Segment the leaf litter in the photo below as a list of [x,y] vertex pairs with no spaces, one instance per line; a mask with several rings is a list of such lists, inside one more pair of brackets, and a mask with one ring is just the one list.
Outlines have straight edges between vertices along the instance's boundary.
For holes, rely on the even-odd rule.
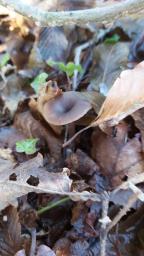
[[[143,29],[144,20],[134,20],[126,19],[117,21],[111,26],[105,26],[101,24],[91,24],[80,26],[65,26],[61,28],[39,28],[32,22],[23,17],[7,13],[1,16],[0,29],[0,211],[0,255],[5,256],[27,256],[32,252],[36,256],[45,255],[60,256],[101,255],[102,249],[106,251],[105,256],[132,255],[134,250],[138,256],[143,254],[143,229],[144,173],[144,158],[143,154],[144,138],[143,110],[144,106],[143,85],[144,78]],[[70,10],[92,8],[95,1],[65,1],[55,1],[38,3],[39,7],[49,10]],[[70,144],[69,139],[78,133],[82,134]],[[98,1],[98,5],[104,2]],[[81,133],[81,129],[86,131]],[[68,146],[63,147],[63,143]]]

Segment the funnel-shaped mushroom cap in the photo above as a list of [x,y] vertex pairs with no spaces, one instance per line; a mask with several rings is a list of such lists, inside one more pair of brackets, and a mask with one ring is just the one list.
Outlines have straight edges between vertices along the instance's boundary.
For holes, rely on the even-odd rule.
[[64,125],[70,123],[79,119],[87,113],[91,108],[91,104],[87,101],[80,97],[77,92],[71,91],[67,92],[65,92],[59,96],[48,101],[43,105],[43,112],[42,114],[44,118],[45,118],[47,122],[56,125]]

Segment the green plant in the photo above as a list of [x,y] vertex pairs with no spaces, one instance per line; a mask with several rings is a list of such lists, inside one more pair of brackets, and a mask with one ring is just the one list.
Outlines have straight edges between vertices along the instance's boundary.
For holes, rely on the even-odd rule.
[[36,78],[32,81],[31,86],[38,95],[38,93],[40,88],[45,82],[46,84],[46,79],[48,78],[48,74],[44,72],[42,73],[35,77]]
[[81,64],[77,65],[72,62],[67,62],[69,63],[65,64],[62,62],[57,62],[49,60],[48,62],[47,60],[47,64],[52,67],[58,67],[58,69],[67,74],[67,76],[71,78],[73,75],[75,70],[76,70],[81,73],[83,72],[82,66],[80,65]]
[[29,138],[29,139],[18,141],[16,143],[16,151],[20,153],[24,153],[28,155],[33,154],[37,151],[36,146],[36,144],[38,140],[37,138]]
[[5,53],[2,57],[2,59],[0,61],[0,69],[1,69],[7,64],[10,59],[10,55],[7,53]]
[[117,34],[112,35],[111,37],[107,37],[104,41],[104,43],[109,44],[113,44],[117,43],[120,39],[120,36]]

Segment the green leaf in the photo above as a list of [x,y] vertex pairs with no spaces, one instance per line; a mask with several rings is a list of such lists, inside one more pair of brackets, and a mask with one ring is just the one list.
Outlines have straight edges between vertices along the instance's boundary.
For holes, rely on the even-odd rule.
[[76,65],[72,62],[68,62],[67,64],[65,64],[62,62],[57,62],[49,60],[48,62],[47,60],[47,64],[52,67],[56,67],[54,66],[58,67],[59,70],[66,73],[69,77],[72,77],[74,73],[75,70],[79,70],[77,71],[81,73],[83,72],[82,66],[79,64],[80,65]]
[[52,60],[48,60],[47,63],[50,67],[55,67],[53,66],[57,65],[57,62],[56,62]]
[[46,83],[46,79],[48,78],[48,74],[44,72],[42,73],[35,77],[35,78],[31,84],[31,86],[34,90],[37,94],[38,93],[41,86],[45,83]]
[[104,43],[109,44],[113,44],[117,43],[120,39],[120,36],[117,34],[116,34],[112,35],[112,36],[105,39]]
[[27,155],[33,154],[37,151],[36,146],[36,144],[38,140],[37,138],[32,138],[28,139],[19,141],[16,142],[16,151],[20,153],[24,153],[29,154]]
[[82,66],[79,64],[80,65],[76,65],[72,62],[69,62],[66,66],[66,72],[69,77],[72,77],[74,75],[74,71],[76,70],[81,73],[83,72]]
[[7,53],[5,53],[0,61],[0,68],[2,68],[7,64],[10,59],[10,55]]

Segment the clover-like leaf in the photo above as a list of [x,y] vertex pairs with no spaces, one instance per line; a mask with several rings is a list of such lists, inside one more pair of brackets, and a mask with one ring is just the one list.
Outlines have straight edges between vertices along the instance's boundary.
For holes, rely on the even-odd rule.
[[109,44],[115,44],[120,40],[120,36],[117,34],[112,35],[111,37],[107,37],[104,42],[104,43]]
[[45,83],[47,78],[48,78],[48,74],[44,72],[42,73],[35,77],[35,78],[31,84],[31,86],[34,90],[37,94],[38,93],[41,86]]
[[10,59],[10,55],[7,53],[5,53],[0,61],[0,69],[1,69],[7,64]]
[[56,67],[54,66],[58,67],[59,70],[66,73],[69,77],[72,77],[73,75],[75,70],[79,70],[77,71],[81,73],[82,72],[83,72],[82,66],[79,64],[80,65],[76,65],[76,64],[72,62],[67,62],[69,63],[65,64],[62,62],[57,62],[49,60],[48,62],[47,60],[47,64],[52,67]]
[[28,139],[19,141],[16,142],[16,151],[20,153],[24,153],[28,155],[33,154],[37,151],[36,146],[36,144],[38,140],[37,138],[32,138]]

